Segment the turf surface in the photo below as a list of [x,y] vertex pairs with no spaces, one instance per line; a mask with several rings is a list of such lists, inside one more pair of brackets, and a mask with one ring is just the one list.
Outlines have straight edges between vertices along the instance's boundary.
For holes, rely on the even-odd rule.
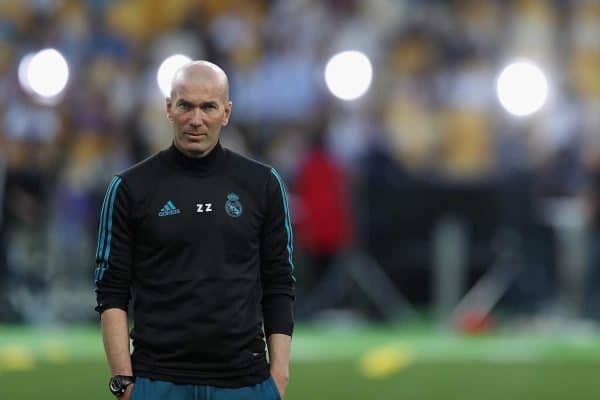
[[[404,399],[485,400],[528,399],[532,400],[587,399],[600,398],[600,384],[597,376],[600,369],[600,339],[596,334],[574,335],[498,335],[475,338],[468,338],[430,332],[387,329],[369,329],[358,331],[338,331],[299,329],[295,336],[291,378],[287,399]],[[103,357],[100,338],[96,329],[74,329],[43,332],[20,328],[0,328],[0,399],[89,399],[110,399],[106,387],[108,372]]]

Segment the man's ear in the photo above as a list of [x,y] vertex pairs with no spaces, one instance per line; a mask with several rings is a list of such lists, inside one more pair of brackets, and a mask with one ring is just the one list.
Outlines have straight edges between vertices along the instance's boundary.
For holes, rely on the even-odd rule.
[[226,114],[223,121],[222,120],[222,124],[221,124],[223,127],[227,125],[229,121],[232,109],[232,102],[230,101],[229,100],[226,106]]
[[166,107],[166,111],[167,117],[171,122],[173,119],[173,118],[171,114],[171,98],[169,97],[167,97],[165,103]]

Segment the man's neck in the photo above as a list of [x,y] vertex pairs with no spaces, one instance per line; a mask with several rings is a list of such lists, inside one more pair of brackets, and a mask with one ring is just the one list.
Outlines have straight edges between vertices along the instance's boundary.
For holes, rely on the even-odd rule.
[[218,143],[216,143],[204,152],[191,152],[181,148],[176,141],[175,143],[174,141],[174,146],[176,147],[178,151],[184,155],[189,158],[196,159],[200,159],[205,157],[213,151],[217,144]]

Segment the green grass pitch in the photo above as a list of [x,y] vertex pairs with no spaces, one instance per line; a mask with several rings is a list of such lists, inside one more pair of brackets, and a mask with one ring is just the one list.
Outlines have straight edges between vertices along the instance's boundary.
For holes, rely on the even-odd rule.
[[[600,399],[600,382],[597,377],[600,366],[600,337],[594,333],[581,336],[565,335],[498,335],[470,338],[428,331],[408,331],[404,329],[386,329],[369,328],[358,331],[301,329],[295,334],[291,370],[291,380],[286,399],[371,399],[516,400]],[[108,370],[104,361],[100,338],[96,328],[83,328],[46,332],[6,327],[0,329],[0,399],[63,399],[110,399],[106,386]]]

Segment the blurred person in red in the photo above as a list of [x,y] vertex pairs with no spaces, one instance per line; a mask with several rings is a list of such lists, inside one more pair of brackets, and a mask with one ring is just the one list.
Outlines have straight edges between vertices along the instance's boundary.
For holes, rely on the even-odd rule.
[[297,210],[296,229],[299,245],[307,257],[312,269],[312,274],[306,278],[306,287],[309,291],[313,289],[339,255],[351,245],[354,231],[351,213],[351,203],[347,179],[342,168],[325,148],[323,133],[320,131],[313,136],[311,145],[300,164],[294,186]]

